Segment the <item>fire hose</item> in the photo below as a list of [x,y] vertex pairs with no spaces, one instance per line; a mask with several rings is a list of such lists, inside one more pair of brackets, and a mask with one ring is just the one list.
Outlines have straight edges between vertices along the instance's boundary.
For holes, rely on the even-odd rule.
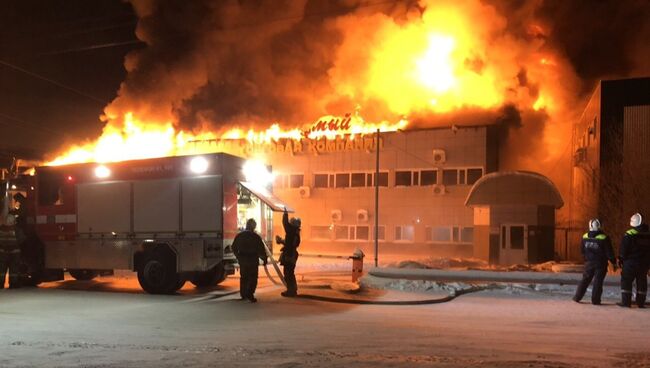
[[[448,302],[462,295],[498,288],[495,284],[484,286],[474,286],[464,289],[455,290],[448,295],[440,298],[419,300],[395,301],[381,301],[362,299],[339,298],[307,294],[299,294],[295,297],[299,298],[325,302],[345,304],[370,305],[399,305],[397,306],[436,304]],[[278,286],[282,285],[286,287],[286,283],[282,273],[268,246],[264,243],[265,250],[268,258],[273,266],[282,283],[278,283],[271,275],[265,262],[264,269],[267,276],[272,283]]]

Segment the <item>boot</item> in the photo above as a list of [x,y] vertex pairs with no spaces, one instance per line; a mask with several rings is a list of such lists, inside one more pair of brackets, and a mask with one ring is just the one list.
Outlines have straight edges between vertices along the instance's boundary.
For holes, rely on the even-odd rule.
[[646,296],[646,294],[643,294],[637,293],[636,298],[636,303],[638,306],[638,308],[645,308]]
[[632,295],[631,293],[630,293],[625,292],[621,293],[621,302],[617,303],[617,305],[621,307],[625,307],[629,308],[631,307],[631,303]]

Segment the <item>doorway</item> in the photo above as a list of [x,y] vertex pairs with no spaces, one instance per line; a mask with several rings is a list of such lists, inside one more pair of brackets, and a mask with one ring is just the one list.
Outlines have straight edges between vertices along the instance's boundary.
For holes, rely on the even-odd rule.
[[528,262],[527,226],[523,224],[501,224],[500,241],[499,264],[527,264]]

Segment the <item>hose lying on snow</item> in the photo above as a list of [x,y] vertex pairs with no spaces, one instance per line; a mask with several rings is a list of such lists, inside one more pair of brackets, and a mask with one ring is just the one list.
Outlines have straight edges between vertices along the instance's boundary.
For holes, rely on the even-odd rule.
[[487,286],[476,286],[465,289],[456,290],[451,294],[444,297],[433,299],[416,300],[394,301],[381,301],[357,299],[341,298],[321,296],[306,294],[300,294],[295,297],[333,303],[368,305],[415,305],[436,304],[448,302],[462,295],[485,290],[497,288],[495,285],[489,285]]

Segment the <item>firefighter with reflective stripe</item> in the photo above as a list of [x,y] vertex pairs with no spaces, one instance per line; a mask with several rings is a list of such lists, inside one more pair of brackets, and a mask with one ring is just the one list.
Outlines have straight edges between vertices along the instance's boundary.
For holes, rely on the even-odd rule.
[[15,239],[4,239],[0,245],[0,288],[4,288],[5,276],[8,270],[9,276],[9,288],[16,288],[20,287],[20,277],[19,273],[21,250],[21,246],[25,239],[26,212],[25,205],[25,197],[20,193],[16,193],[13,198],[18,203],[19,207],[9,211],[9,214],[14,216],[14,229]]
[[276,242],[283,245],[283,248],[281,249],[280,262],[283,266],[284,276],[286,284],[287,290],[281,293],[282,296],[289,297],[295,297],[297,294],[297,283],[295,275],[295,270],[299,254],[297,250],[300,244],[301,240],[300,236],[301,222],[300,218],[293,218],[289,219],[287,210],[285,206],[282,220],[285,233],[285,237],[284,239],[276,235]]
[[630,223],[631,228],[624,234],[619,252],[619,260],[622,265],[621,282],[621,302],[616,304],[622,307],[631,307],[632,299],[632,288],[634,281],[636,284],[636,302],[639,308],[645,308],[647,289],[647,275],[650,264],[650,231],[647,224],[643,223],[643,217],[639,212],[631,216]]
[[579,302],[583,297],[589,285],[593,281],[593,285],[591,297],[592,304],[597,305],[601,305],[601,297],[603,289],[603,282],[607,272],[608,261],[611,262],[616,270],[616,260],[610,238],[606,234],[601,231],[601,222],[597,219],[593,219],[589,221],[589,231],[583,235],[581,245],[581,251],[585,260],[583,277],[576,290],[573,300]]
[[253,218],[247,220],[246,226],[245,230],[239,233],[235,238],[233,242],[232,248],[240,267],[240,294],[242,300],[247,299],[253,303],[258,302],[254,295],[256,290],[258,279],[259,258],[266,264],[267,258],[265,248],[262,238],[255,231],[257,223]]

